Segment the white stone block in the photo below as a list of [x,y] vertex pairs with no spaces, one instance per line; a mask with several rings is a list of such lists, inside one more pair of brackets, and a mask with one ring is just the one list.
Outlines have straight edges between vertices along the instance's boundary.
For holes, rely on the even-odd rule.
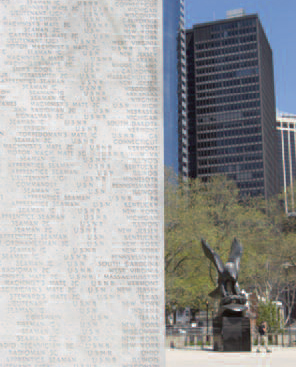
[[163,146],[162,91],[162,2],[158,0],[99,0],[95,1],[53,0],[2,0],[0,4],[0,284],[0,366],[69,366],[73,367],[108,366],[137,367],[164,366],[163,235]]

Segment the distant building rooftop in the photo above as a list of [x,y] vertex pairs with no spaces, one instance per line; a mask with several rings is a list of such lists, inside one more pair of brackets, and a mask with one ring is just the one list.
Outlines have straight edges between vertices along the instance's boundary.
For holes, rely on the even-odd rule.
[[[277,112],[277,121],[279,121],[284,119],[295,120],[296,122],[296,114],[289,113],[278,111]],[[292,120],[291,122],[293,122]]]
[[226,12],[226,16],[228,19],[231,18],[240,17],[246,15],[245,10],[242,8],[238,9],[230,10]]

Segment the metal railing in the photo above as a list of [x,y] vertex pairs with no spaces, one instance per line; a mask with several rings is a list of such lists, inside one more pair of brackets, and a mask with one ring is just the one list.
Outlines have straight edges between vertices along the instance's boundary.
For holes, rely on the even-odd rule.
[[212,324],[207,327],[202,327],[180,326],[171,326],[166,328],[166,347],[174,348],[197,347],[202,348],[207,345],[210,346],[212,343],[212,334],[213,336],[212,328]]
[[[191,348],[198,349],[209,348],[213,347],[213,332],[212,323],[209,323],[208,327],[204,326],[202,327],[180,326],[172,326],[166,327],[166,348]],[[291,328],[287,328],[279,332],[268,332],[268,343],[270,346],[285,347],[296,347],[296,329]],[[251,342],[252,346],[257,346],[258,342],[258,334],[257,330],[251,330]]]

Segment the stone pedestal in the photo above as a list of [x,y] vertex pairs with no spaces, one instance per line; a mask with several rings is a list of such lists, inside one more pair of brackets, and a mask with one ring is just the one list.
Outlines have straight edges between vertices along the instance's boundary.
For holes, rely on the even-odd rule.
[[251,341],[250,324],[250,320],[248,317],[226,316],[216,317],[213,321],[214,347],[214,351],[228,351],[230,352],[251,351]]

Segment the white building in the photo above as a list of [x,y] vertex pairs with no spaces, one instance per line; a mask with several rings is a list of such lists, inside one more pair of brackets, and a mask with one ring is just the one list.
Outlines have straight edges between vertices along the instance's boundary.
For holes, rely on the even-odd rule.
[[294,181],[296,177],[296,139],[295,135],[296,131],[296,115],[279,112],[277,114],[277,124],[278,142],[279,164],[280,181],[281,189],[284,193],[285,208],[286,214],[291,215],[296,215],[296,211],[295,204],[296,198],[294,193],[295,187],[294,189],[295,184]]

